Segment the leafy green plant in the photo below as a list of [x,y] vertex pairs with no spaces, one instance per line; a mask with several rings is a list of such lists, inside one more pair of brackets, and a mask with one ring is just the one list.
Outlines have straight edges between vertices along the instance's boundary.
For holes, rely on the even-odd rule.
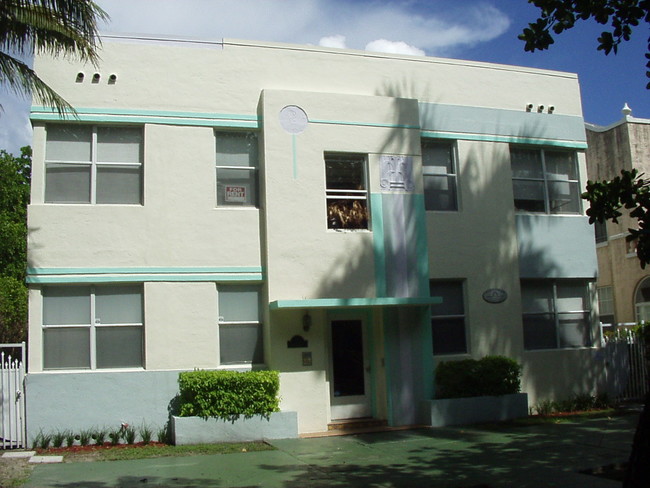
[[93,440],[94,440],[96,445],[102,445],[104,444],[107,433],[108,432],[104,429],[99,429],[94,432],[93,432],[91,436]]
[[75,444],[76,437],[73,431],[69,430],[66,433],[65,438],[65,442],[67,447],[71,447]]
[[557,403],[555,401],[547,399],[548,400],[543,400],[537,403],[534,407],[534,409],[537,415],[544,416],[550,415],[556,411],[557,411],[558,407]]
[[163,443],[169,443],[169,433],[168,424],[166,424],[157,431],[157,438],[158,442]]
[[52,435],[51,439],[52,445],[55,448],[61,448],[66,438],[66,431],[57,431]]
[[150,443],[152,439],[153,435],[153,432],[151,428],[147,425],[143,423],[143,424],[139,429],[139,434],[142,441],[145,445]]
[[93,437],[92,431],[88,430],[82,430],[76,437],[79,442],[81,446],[87,446],[90,442],[90,441]]
[[122,432],[121,427],[120,429],[109,431],[108,436],[110,440],[111,445],[116,445],[120,443],[120,440],[122,436]]
[[233,421],[241,416],[248,418],[258,415],[267,418],[273,412],[279,411],[279,373],[275,371],[250,371],[246,372],[197,370],[192,372],[183,372],[179,374],[180,399],[180,416],[198,416],[204,418],[218,418]]
[[50,445],[52,437],[50,434],[45,434],[41,431],[40,431],[35,440],[35,447],[39,447],[41,449],[46,449],[50,447]]
[[520,392],[520,384],[521,366],[512,359],[501,356],[487,356],[479,360],[469,359],[457,361],[450,361],[442,362],[437,366],[435,375],[437,391],[436,398],[456,398],[482,396],[497,396]]
[[126,443],[129,444],[135,444],[136,432],[135,428],[128,426],[124,427],[123,428],[123,437]]

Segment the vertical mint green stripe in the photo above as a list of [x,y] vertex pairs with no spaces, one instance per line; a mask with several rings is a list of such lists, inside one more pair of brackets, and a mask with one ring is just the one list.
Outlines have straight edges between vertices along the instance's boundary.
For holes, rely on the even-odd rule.
[[386,273],[386,260],[383,217],[382,194],[371,193],[371,209],[372,221],[373,241],[375,268],[375,275],[376,297],[385,297],[387,292]]
[[377,418],[377,404],[376,371],[375,362],[376,364],[375,347],[374,328],[372,311],[367,308],[365,315],[365,333],[367,338],[368,352],[367,350],[369,364],[371,365],[370,370],[370,392],[371,410],[373,418]]
[[418,283],[419,287],[418,296],[429,296],[429,281],[428,252],[427,231],[426,214],[423,194],[414,194],[414,207],[417,232],[416,251],[417,254],[416,259],[417,263]]
[[297,180],[297,174],[298,170],[297,165],[297,158],[296,139],[296,135],[292,133],[292,145],[293,167],[293,178]]
[[393,351],[396,342],[392,340],[391,334],[393,333],[392,326],[394,326],[394,311],[390,309],[383,309],[383,321],[384,343],[384,354],[385,362],[384,366],[386,387],[387,411],[387,419],[389,427],[394,425],[393,398],[393,387],[391,370],[394,367],[393,362],[394,358]]

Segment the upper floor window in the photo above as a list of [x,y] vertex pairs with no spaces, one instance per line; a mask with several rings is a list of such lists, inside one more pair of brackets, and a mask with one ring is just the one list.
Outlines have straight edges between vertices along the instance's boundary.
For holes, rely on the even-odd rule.
[[463,283],[459,281],[431,281],[430,286],[430,297],[442,297],[442,303],[431,306],[431,318],[433,349],[433,354],[460,354],[467,353],[466,325],[463,295]]
[[263,340],[260,304],[260,287],[256,285],[251,286],[241,285],[224,285],[218,287],[218,301],[219,311],[218,315],[220,351],[220,364],[224,365],[231,364],[260,364],[264,362]]
[[101,127],[81,125],[47,125],[47,135],[45,159],[45,202],[50,203],[130,204],[142,204],[142,157],[143,135],[141,127]]
[[606,286],[604,287],[599,287],[597,291],[598,293],[598,301],[600,321],[603,324],[615,324],[614,306],[613,287],[611,286]]
[[217,206],[258,206],[258,138],[255,132],[216,131],[215,135],[216,141],[216,172]]
[[347,154],[325,154],[327,216],[327,224],[329,229],[369,229],[368,193],[366,159],[365,155]]
[[425,210],[433,210],[452,211],[458,209],[457,196],[457,167],[455,159],[454,143],[426,140],[422,141],[422,163],[425,205]]
[[524,347],[528,350],[585,347],[591,346],[591,328],[589,290],[587,283],[583,281],[561,280],[527,280],[521,282],[524,336]]
[[43,353],[44,369],[93,369],[139,367],[144,366],[143,339],[143,308],[142,285],[107,285],[103,286],[48,286],[43,289]]
[[575,152],[557,150],[524,148],[511,146],[510,151],[515,209],[519,211],[553,214],[573,214],[580,213],[580,193],[578,169]]

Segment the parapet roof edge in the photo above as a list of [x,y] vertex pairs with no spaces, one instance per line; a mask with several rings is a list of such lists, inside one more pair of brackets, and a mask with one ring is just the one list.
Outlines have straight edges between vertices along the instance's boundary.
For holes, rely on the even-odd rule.
[[578,79],[576,73],[544,69],[460,59],[375,52],[371,51],[325,47],[314,45],[307,45],[265,41],[244,40],[231,38],[213,39],[201,39],[188,37],[151,34],[119,33],[100,33],[100,39],[108,41],[127,41],[179,44],[179,45],[190,44],[219,47],[224,49],[228,46],[257,47],[262,48],[326,53],[373,58],[397,59],[406,61],[464,66],[470,66],[479,68],[528,73],[549,76],[573,79]]
[[595,124],[585,122],[585,126],[587,130],[594,132],[605,132],[627,123],[650,124],[650,119],[633,117],[628,115],[624,117],[618,121],[613,123],[606,126],[602,126]]

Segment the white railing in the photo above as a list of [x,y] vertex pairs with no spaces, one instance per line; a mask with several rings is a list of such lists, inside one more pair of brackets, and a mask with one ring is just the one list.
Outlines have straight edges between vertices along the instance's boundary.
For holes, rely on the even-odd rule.
[[[26,447],[24,394],[25,360],[25,342],[14,344],[0,344],[0,449],[7,449],[22,448]],[[11,355],[11,351],[19,350],[20,358]],[[4,352],[9,348],[9,353]]]
[[602,324],[602,332],[611,331],[610,335],[602,334],[605,349],[609,356],[607,362],[620,370],[611,372],[622,381],[616,395],[618,400],[636,400],[644,398],[649,388],[649,372],[642,339],[633,327],[639,325],[635,323],[622,323],[615,326],[608,324]]

